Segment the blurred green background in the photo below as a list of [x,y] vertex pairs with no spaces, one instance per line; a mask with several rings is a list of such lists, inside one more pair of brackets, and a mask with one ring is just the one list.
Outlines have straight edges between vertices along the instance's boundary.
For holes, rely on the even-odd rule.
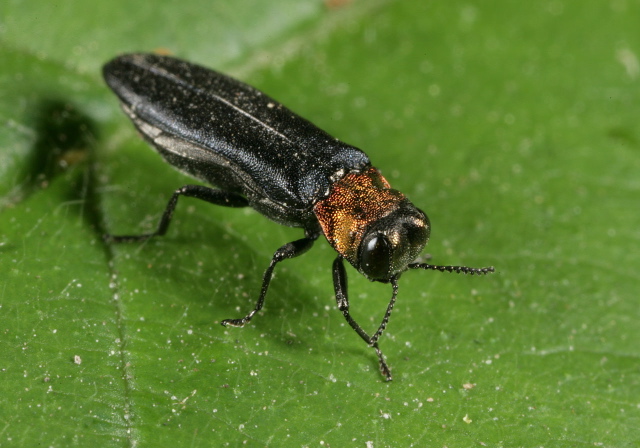
[[[183,2],[65,2],[5,0],[0,7],[0,446],[252,446],[467,447],[471,446],[616,447],[640,445],[640,301],[638,290],[640,223],[640,42],[638,1],[575,2],[558,0],[534,2],[285,1]],[[364,149],[390,182],[430,215],[433,231],[427,251],[435,264],[495,265],[498,273],[483,278],[413,271],[402,277],[397,307],[381,344],[396,377],[391,384],[381,381],[374,354],[348,326],[336,308],[331,281],[332,249],[322,240],[305,256],[279,266],[263,311],[244,329],[222,328],[220,320],[243,315],[254,305],[262,275],[274,250],[302,233],[269,222],[251,210],[230,210],[182,199],[168,235],[143,244],[105,245],[101,233],[136,233],[153,229],[172,190],[191,181],[168,166],[138,136],[101,78],[101,65],[117,54],[132,51],[164,51],[231,74],[256,86],[342,140]],[[376,327],[388,301],[389,285],[371,284],[349,268],[352,314],[369,332]]]

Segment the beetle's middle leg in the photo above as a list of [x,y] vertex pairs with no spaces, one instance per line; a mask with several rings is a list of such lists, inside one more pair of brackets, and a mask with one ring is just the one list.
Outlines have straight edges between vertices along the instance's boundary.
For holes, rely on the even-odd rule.
[[262,309],[267,292],[273,273],[275,266],[280,262],[284,260],[297,257],[303,254],[311,248],[318,235],[311,235],[304,238],[285,244],[276,251],[273,256],[269,266],[264,273],[262,285],[260,294],[254,309],[244,317],[239,319],[225,319],[220,323],[224,326],[232,326],[241,327],[248,323],[256,313]]

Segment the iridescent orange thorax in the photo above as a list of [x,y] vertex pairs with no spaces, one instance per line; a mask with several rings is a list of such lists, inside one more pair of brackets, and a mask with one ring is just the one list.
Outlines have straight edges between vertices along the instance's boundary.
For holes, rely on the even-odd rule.
[[349,174],[333,184],[329,196],[317,203],[314,207],[314,212],[328,241],[337,252],[353,264],[357,264],[356,257],[363,237],[368,227],[373,223],[395,211],[406,198],[400,191],[391,189],[389,184],[376,168],[372,167],[365,172]]

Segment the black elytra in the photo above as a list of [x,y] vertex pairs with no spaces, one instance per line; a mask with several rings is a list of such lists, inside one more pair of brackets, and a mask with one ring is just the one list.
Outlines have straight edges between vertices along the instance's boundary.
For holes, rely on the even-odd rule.
[[[377,342],[386,328],[397,297],[399,277],[407,269],[426,269],[469,274],[485,274],[494,271],[493,267],[440,266],[414,262],[429,239],[430,223],[425,213],[418,209],[400,192],[391,188],[363,151],[336,139],[255,88],[218,72],[172,57],[150,54],[127,54],[114,58],[103,67],[103,74],[107,84],[120,99],[122,108],[145,139],[175,168],[216,187],[187,185],[175,190],[166,207],[157,230],[153,233],[133,236],[105,235],[106,240],[117,242],[139,241],[165,234],[180,196],[192,197],[226,207],[251,207],[276,223],[304,229],[304,238],[286,244],[276,250],[264,274],[260,294],[253,310],[242,318],[222,320],[222,325],[243,326],[262,308],[274,269],[280,261],[303,255],[322,233],[338,254],[333,264],[333,280],[337,305],[349,324],[366,343],[376,350],[381,374],[389,381],[393,377]],[[392,296],[378,329],[370,336],[350,315],[344,259],[369,280],[392,284]]]

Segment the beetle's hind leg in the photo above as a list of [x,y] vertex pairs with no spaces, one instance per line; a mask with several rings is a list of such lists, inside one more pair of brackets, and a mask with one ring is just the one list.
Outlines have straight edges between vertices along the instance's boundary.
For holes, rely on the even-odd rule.
[[349,304],[347,288],[347,276],[342,257],[337,257],[334,262],[333,267],[333,278],[337,304],[339,309],[343,314],[348,323],[367,344],[375,349],[378,358],[380,371],[387,381],[392,381],[392,374],[383,354],[378,345],[378,340],[386,328],[397,297],[398,285],[397,278],[393,276],[390,280],[393,290],[392,296],[386,310],[381,323],[373,336],[369,336],[351,316],[349,312]]
[[238,208],[249,206],[247,199],[239,194],[211,188],[199,185],[185,185],[175,191],[168,202],[157,229],[155,232],[137,235],[118,235],[104,234],[103,239],[109,242],[136,242],[143,241],[155,236],[161,236],[165,234],[168,229],[170,223],[177,203],[180,196],[190,197],[200,199],[216,205]]
[[224,326],[232,326],[241,327],[248,323],[256,313],[262,309],[267,292],[273,273],[275,266],[280,262],[284,260],[297,257],[303,254],[310,249],[317,238],[317,235],[313,235],[285,244],[276,251],[273,256],[269,266],[264,273],[260,295],[253,310],[244,317],[239,319],[225,319],[220,323]]

